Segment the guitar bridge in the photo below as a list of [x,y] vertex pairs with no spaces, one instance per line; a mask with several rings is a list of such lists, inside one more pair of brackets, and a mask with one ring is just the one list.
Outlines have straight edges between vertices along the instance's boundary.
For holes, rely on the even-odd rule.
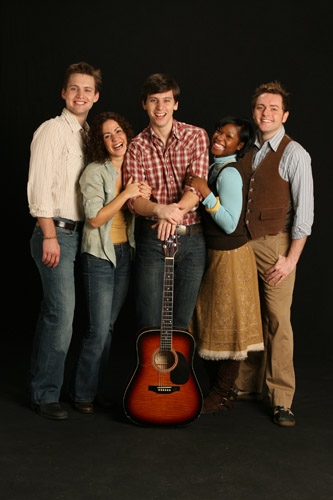
[[180,387],[178,386],[160,386],[150,385],[149,387],[148,385],[148,390],[156,393],[163,394],[161,393],[165,394],[174,393],[172,392],[180,391]]

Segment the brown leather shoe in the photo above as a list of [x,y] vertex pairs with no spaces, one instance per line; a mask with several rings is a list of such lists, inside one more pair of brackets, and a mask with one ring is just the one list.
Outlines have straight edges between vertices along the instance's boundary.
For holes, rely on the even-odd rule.
[[94,411],[94,407],[92,402],[74,402],[74,405],[75,409],[82,413],[87,414],[92,414]]
[[41,404],[31,403],[31,407],[35,410],[38,415],[48,418],[57,420],[61,420],[68,419],[69,416],[67,412],[62,407],[58,402],[54,402],[54,403],[45,404]]

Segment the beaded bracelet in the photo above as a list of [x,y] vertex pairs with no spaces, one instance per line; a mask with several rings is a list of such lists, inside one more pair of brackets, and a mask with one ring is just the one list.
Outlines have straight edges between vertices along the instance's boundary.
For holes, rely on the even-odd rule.
[[59,237],[57,236],[51,236],[49,237],[43,236],[43,239],[56,239]]

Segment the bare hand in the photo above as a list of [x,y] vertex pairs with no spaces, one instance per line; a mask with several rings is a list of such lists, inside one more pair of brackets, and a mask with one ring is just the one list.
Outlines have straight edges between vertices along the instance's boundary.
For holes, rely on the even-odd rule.
[[138,182],[134,182],[133,183],[132,178],[130,178],[126,185],[124,190],[129,198],[130,198],[141,195],[140,194],[140,183]]
[[143,198],[150,199],[152,189],[146,181],[137,182],[133,182],[133,177],[131,176],[128,180],[124,189],[129,196],[129,198],[135,197],[138,196],[142,196]]
[[158,234],[158,238],[163,241],[169,238],[169,236],[175,234],[176,226],[176,224],[172,224],[166,220],[164,219],[159,219],[152,227],[152,229],[157,229]]
[[168,205],[165,205],[159,204],[158,207],[157,215],[160,220],[164,220],[168,222],[172,225],[175,225],[182,224],[184,214],[184,210],[180,204],[178,203],[172,203]]
[[197,190],[205,197],[211,192],[210,188],[208,186],[206,179],[199,176],[190,172],[189,172],[186,177],[185,183],[190,186]]
[[50,268],[54,268],[59,264],[60,256],[60,247],[57,239],[55,238],[53,239],[44,239],[43,242],[43,248],[42,263],[45,265]]
[[270,284],[275,286],[281,283],[293,270],[295,266],[287,257],[280,255],[275,265],[273,266],[265,272],[266,281]]
[[151,194],[152,190],[152,189],[150,186],[147,182],[148,181],[143,181],[141,182],[140,183],[140,193],[143,198],[150,199]]
[[144,181],[145,182],[133,182],[133,177],[131,176],[126,184],[124,188],[124,190],[128,196],[128,198],[136,197],[141,195],[149,199],[150,195],[151,189],[148,184]]

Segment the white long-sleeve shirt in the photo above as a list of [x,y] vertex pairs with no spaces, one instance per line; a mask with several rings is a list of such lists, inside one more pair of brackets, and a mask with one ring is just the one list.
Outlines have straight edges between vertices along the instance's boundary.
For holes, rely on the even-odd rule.
[[84,215],[81,192],[79,186],[79,178],[84,168],[84,156],[82,134],[82,127],[71,112],[64,108],[61,115],[46,121],[35,131],[31,145],[31,151],[27,189],[28,202],[30,214],[34,217],[58,217],[78,221],[84,220]]

